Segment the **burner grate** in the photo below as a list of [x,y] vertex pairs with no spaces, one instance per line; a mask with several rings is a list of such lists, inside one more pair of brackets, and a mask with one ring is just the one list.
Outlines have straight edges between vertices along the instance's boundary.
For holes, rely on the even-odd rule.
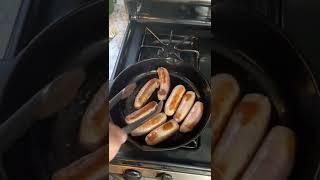
[[199,69],[199,58],[200,54],[198,50],[198,38],[194,36],[184,35],[177,35],[173,34],[173,30],[170,31],[170,34],[161,34],[157,35],[148,28],[146,27],[139,53],[138,61],[141,61],[154,58],[164,58],[170,60],[174,63],[180,63],[184,61],[188,63],[193,63],[196,68]]

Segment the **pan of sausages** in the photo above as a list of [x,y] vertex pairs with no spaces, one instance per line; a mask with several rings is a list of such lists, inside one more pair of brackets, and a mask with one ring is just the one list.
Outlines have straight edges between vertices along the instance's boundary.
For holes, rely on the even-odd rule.
[[179,64],[173,64],[166,60],[161,58],[142,61],[128,67],[117,76],[112,83],[109,96],[112,97],[122,89],[129,84],[135,82],[137,86],[134,92],[125,100],[121,101],[112,109],[110,109],[110,117],[116,125],[123,127],[131,123],[135,122],[153,112],[157,107],[160,101],[165,102],[161,112],[153,116],[139,127],[134,130],[129,134],[128,139],[132,144],[145,151],[155,151],[172,150],[183,146],[189,143],[198,137],[209,121],[211,112],[211,89],[209,83],[198,70],[191,65],[185,63]]

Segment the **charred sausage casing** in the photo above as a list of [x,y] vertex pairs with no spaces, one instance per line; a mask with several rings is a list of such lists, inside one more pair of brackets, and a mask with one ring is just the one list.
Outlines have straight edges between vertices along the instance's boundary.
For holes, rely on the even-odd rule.
[[160,84],[160,88],[157,95],[159,100],[161,101],[166,100],[167,96],[169,92],[170,86],[170,77],[169,73],[167,69],[163,67],[159,67],[157,70],[158,76],[159,76]]
[[175,112],[177,109],[184,94],[186,90],[184,86],[182,85],[177,85],[172,91],[170,95],[165,104],[164,110],[165,112],[168,116],[172,116]]
[[166,114],[162,112],[163,113],[159,113],[152,117],[146,122],[142,125],[137,128],[131,132],[131,135],[134,136],[140,136],[148,133],[152,130],[159,126],[165,122],[166,122],[167,118]]
[[161,142],[162,142],[172,136],[172,135],[178,131],[179,127],[178,123],[174,120],[171,120],[163,124],[159,127],[150,132],[145,138],[145,140],[148,145],[155,145]]

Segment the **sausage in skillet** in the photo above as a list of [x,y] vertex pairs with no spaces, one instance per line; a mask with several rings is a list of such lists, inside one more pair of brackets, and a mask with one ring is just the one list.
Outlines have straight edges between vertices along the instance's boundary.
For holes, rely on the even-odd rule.
[[271,106],[268,98],[262,95],[256,94],[247,94],[236,107],[232,114],[231,118],[227,125],[219,142],[214,150],[212,158],[213,170],[213,178],[221,180],[233,180],[239,176],[242,173],[249,161],[253,156],[266,131],[269,122],[271,110]]
[[151,102],[150,102],[141,108],[126,116],[125,120],[127,124],[130,124],[146,116],[156,109],[158,104],[156,103],[158,102],[153,101]]
[[213,131],[212,129],[213,135],[213,146],[215,146],[218,141],[219,140],[226,125],[235,103],[237,100],[239,96],[240,90],[238,83],[234,77],[228,74],[219,74],[214,76],[211,80],[212,90],[213,103],[212,110],[212,119],[213,125],[212,123]]
[[182,85],[177,85],[172,91],[170,95],[165,104],[164,110],[165,112],[168,116],[172,116],[175,112],[177,109],[184,94],[186,90],[184,86]]
[[141,108],[148,100],[156,89],[159,88],[159,79],[154,78],[150,80],[140,89],[140,90],[137,95],[134,102],[134,107],[137,109]]
[[106,169],[108,168],[106,161],[107,150],[107,146],[103,146],[94,152],[83,157],[64,168],[59,170],[53,174],[52,179],[53,180],[77,180],[81,179],[86,180],[107,179],[108,175],[108,173]]
[[257,180],[255,179],[264,180],[283,180],[288,179],[294,162],[296,143],[295,135],[293,131],[288,128],[281,126],[275,126],[270,132],[262,145],[255,156],[248,168],[245,172],[241,180]]
[[169,73],[167,69],[162,67],[160,67],[157,69],[158,77],[159,75],[160,84],[160,88],[158,92],[158,98],[161,102],[161,100],[166,100],[167,97],[169,92],[170,86],[170,77]]
[[204,107],[202,102],[198,101],[197,101],[193,106],[185,119],[180,127],[180,132],[185,133],[192,131],[194,127],[198,124],[201,119],[202,115],[203,115],[203,111]]
[[196,97],[194,92],[192,91],[187,91],[183,97],[179,106],[178,107],[178,108],[174,115],[173,119],[174,119],[179,123],[185,119],[183,118],[185,118],[192,107],[194,103]]
[[108,134],[108,109],[106,100],[107,96],[107,83],[104,83],[93,98],[88,107],[82,119],[80,129],[79,135],[80,143],[81,144],[88,149],[92,151],[96,149],[104,143]]
[[152,130],[159,126],[165,122],[166,122],[167,118],[166,114],[162,112],[154,116],[149,120],[139,127],[131,132],[131,135],[134,136],[140,136],[148,133]]
[[149,145],[155,145],[167,139],[172,136],[172,135],[178,131],[179,127],[178,123],[174,120],[171,120],[163,124],[159,127],[150,132],[145,138],[146,143]]

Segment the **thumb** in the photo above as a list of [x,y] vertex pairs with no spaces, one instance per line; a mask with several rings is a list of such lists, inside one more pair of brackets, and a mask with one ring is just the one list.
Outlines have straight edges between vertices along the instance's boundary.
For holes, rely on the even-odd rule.
[[127,139],[127,134],[120,128],[112,123],[109,123],[109,162],[113,159],[119,150],[121,146]]

